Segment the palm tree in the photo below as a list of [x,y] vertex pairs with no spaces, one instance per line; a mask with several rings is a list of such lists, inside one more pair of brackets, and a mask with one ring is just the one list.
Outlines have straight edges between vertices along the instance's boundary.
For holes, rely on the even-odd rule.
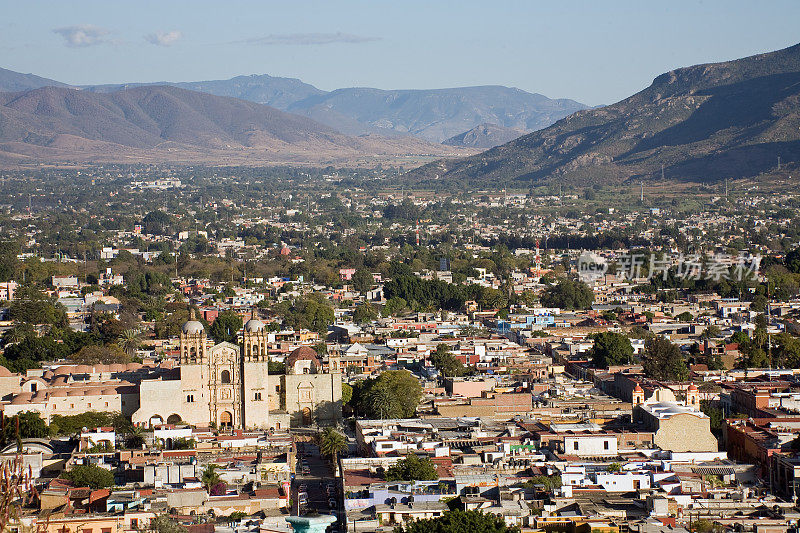
[[133,426],[129,433],[125,436],[125,445],[129,448],[136,449],[140,449],[144,446],[145,442],[144,429],[140,426]]
[[318,434],[318,444],[322,455],[331,457],[332,461],[336,463],[338,453],[344,450],[346,450],[348,445],[346,436],[335,429],[331,427],[327,427],[322,433]]
[[389,418],[393,407],[393,399],[389,391],[382,387],[374,387],[367,395],[368,404],[371,406],[372,413],[378,415],[378,418],[383,419]]
[[130,357],[134,355],[141,344],[141,334],[140,330],[134,328],[130,328],[123,331],[120,336],[118,343],[120,348]]
[[204,470],[201,479],[202,483],[206,490],[209,490],[220,482],[220,477],[216,470],[217,470],[217,465],[213,464],[208,464]]

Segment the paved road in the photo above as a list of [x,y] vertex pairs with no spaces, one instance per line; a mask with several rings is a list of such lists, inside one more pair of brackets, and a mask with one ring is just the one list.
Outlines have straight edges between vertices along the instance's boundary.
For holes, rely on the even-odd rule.
[[[337,481],[328,461],[320,456],[319,449],[315,444],[307,442],[298,443],[298,449],[296,469],[297,474],[292,485],[293,514],[305,515],[313,511],[323,514],[334,514],[340,517],[341,495]],[[329,531],[333,530],[344,531],[335,523]]]

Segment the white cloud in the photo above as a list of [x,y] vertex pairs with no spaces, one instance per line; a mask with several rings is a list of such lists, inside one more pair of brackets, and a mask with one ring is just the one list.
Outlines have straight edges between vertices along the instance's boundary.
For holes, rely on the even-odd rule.
[[269,46],[278,45],[322,45],[338,43],[355,44],[376,41],[380,38],[362,36],[338,32],[336,33],[304,33],[282,34],[271,34],[266,36],[235,41],[230,44],[245,44]]
[[57,28],[51,30],[55,33],[61,35],[64,39],[66,46],[73,47],[85,47],[103,44],[108,42],[107,37],[111,32],[103,28],[92,25],[85,24],[83,25],[76,25]]
[[166,31],[158,31],[145,35],[144,37],[146,41],[154,45],[161,46],[170,46],[174,44],[182,38],[182,34],[179,30]]

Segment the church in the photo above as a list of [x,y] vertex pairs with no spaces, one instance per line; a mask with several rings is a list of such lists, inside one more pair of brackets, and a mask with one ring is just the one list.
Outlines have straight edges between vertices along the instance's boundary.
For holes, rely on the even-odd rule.
[[179,338],[179,366],[172,375],[141,381],[139,388],[139,407],[132,417],[133,423],[147,426],[181,421],[198,426],[244,429],[273,429],[336,424],[341,418],[341,403],[342,380],[340,361],[337,355],[328,356],[327,369],[313,348],[305,346],[295,349],[284,361],[286,369],[284,374],[269,374],[268,337],[264,323],[254,317],[248,320],[240,334],[238,345],[225,342],[215,344],[207,337],[204,325],[193,317],[183,325]]

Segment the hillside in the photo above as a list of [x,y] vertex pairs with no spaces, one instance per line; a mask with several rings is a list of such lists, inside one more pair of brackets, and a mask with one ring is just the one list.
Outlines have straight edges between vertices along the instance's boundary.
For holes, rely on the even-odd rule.
[[[312,117],[348,133],[356,134],[365,131],[391,131],[397,133],[409,133],[431,141],[439,142],[464,132],[484,123],[497,124],[504,127],[530,131],[540,129],[586,106],[575,101],[563,99],[556,100],[517,89],[499,86],[480,86],[445,89],[423,90],[383,90],[368,88],[354,88],[342,89],[305,99],[288,107],[288,111]],[[344,125],[337,122],[339,116],[359,124],[363,131],[350,130]]]
[[63,83],[31,74],[24,74],[2,68],[0,68],[0,92],[11,92],[24,91],[48,86],[67,87],[67,85]]
[[305,117],[289,114],[264,105],[172,87],[145,86],[104,94],[65,88],[48,87],[17,93],[0,93],[0,154],[6,162],[79,161],[188,161],[260,163],[279,162],[333,162],[346,159],[380,156],[447,155],[455,150],[406,137],[401,139],[385,139],[372,136],[349,137]]
[[325,94],[325,92],[294,78],[285,78],[266,75],[251,75],[249,76],[239,76],[225,80],[216,80],[193,82],[173,82],[141,83],[87,86],[82,89],[94,92],[109,93],[124,89],[154,85],[168,85],[190,90],[221,96],[237,98],[271,106],[285,111],[288,106],[298,101],[314,96]]
[[[551,99],[542,95],[502,86],[485,86],[424,90],[384,90],[368,88],[345,88],[327,92],[294,78],[275,77],[267,75],[248,75],[229,79],[191,82],[163,82],[96,85],[77,87],[85,91],[103,93],[150,86],[169,86],[221,96],[232,97],[271,106],[283,111],[306,116],[348,135],[378,134],[382,136],[400,136],[413,135],[438,143],[486,123],[523,131],[534,131],[545,127],[566,116],[587,106],[568,99]],[[68,86],[55,81],[0,69],[0,91],[20,91],[47,86]],[[3,86],[3,78],[10,80]]]
[[699,182],[756,175],[776,166],[779,155],[784,162],[800,161],[800,44],[786,49],[727,62],[682,68],[658,76],[648,88],[615,104],[603,108],[580,111],[548,127],[482,153],[461,160],[436,162],[410,172],[406,177],[409,181],[430,183],[443,180],[457,185],[520,182],[553,179],[582,183],[612,183],[635,179],[660,179],[662,163],[666,179]]
[[526,132],[518,129],[508,128],[494,124],[484,123],[458,135],[452,137],[442,142],[442,144],[454,146],[466,146],[483,149],[488,149],[508,142],[525,134]]

